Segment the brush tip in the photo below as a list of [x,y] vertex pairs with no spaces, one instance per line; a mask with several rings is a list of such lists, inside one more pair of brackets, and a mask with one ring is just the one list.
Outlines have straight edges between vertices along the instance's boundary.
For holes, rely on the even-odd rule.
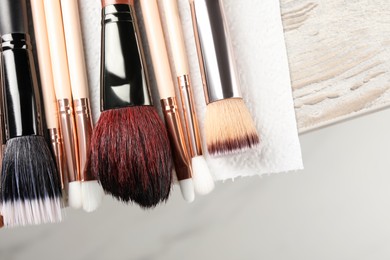
[[213,191],[213,190],[215,186],[214,180],[209,170],[209,168],[205,159],[203,156],[197,156],[192,158],[192,159],[193,181],[195,190],[198,194],[202,195],[206,195]]
[[81,182],[77,181],[73,181],[68,184],[68,202],[69,206],[75,209],[80,209],[82,206],[82,193]]
[[260,138],[258,134],[253,120],[242,98],[231,98],[214,102],[207,105],[205,127],[207,148],[209,153],[214,156],[240,152],[249,149],[256,147],[260,142]]
[[83,207],[84,211],[88,212],[92,212],[98,209],[101,204],[102,201],[104,196],[104,192],[101,186],[98,182],[99,181],[85,181],[81,183],[82,187],[82,195]]
[[181,191],[182,196],[186,202],[190,203],[194,201],[195,199],[194,185],[193,182],[192,178],[188,179],[187,179],[179,181],[179,184]]

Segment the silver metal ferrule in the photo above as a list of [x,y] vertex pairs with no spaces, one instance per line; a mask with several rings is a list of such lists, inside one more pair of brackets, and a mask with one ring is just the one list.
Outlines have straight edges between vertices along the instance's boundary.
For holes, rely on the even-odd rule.
[[193,26],[197,48],[206,102],[207,104],[216,101],[229,98],[241,98],[238,75],[236,69],[235,60],[224,10],[222,0],[190,0]]

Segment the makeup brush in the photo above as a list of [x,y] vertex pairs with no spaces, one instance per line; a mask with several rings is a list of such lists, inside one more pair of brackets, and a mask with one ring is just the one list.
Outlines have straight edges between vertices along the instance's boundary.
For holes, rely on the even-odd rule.
[[82,207],[82,202],[81,179],[79,167],[78,147],[74,114],[72,102],[71,87],[67,58],[64,33],[61,10],[60,0],[44,0],[44,5],[47,30],[49,37],[49,45],[55,91],[60,118],[60,125],[64,143],[65,153],[68,171],[68,179],[69,183],[68,198],[69,206],[77,209]]
[[30,0],[34,25],[35,39],[38,57],[40,77],[45,111],[46,123],[50,138],[52,151],[57,163],[57,168],[60,174],[61,180],[62,196],[63,194],[64,205],[68,205],[67,198],[67,189],[68,185],[67,180],[67,172],[63,145],[59,123],[57,104],[54,88],[53,76],[52,72],[50,54],[44,9],[43,0]]
[[43,135],[43,130],[40,98],[33,58],[30,38],[28,31],[26,0],[1,0],[0,5],[0,17],[2,88],[4,107],[5,132],[7,141],[3,161],[1,173],[1,188],[0,199],[1,209],[4,219],[4,225],[8,227],[61,221],[61,182],[52,155]]
[[214,188],[214,181],[211,175],[206,161],[203,155],[202,145],[198,121],[190,78],[190,74],[183,32],[179,12],[177,0],[164,0],[160,2],[165,13],[165,18],[170,49],[172,54],[180,93],[181,106],[184,117],[187,141],[189,145],[189,151],[193,172],[192,176],[196,192],[203,195],[210,193]]
[[201,72],[207,106],[205,123],[206,141],[209,153],[212,155],[222,155],[241,151],[255,146],[260,143],[260,139],[251,116],[245,104],[240,92],[238,75],[236,69],[235,61],[227,26],[222,0],[190,0],[191,9],[195,38],[197,45],[199,63]]
[[[5,139],[4,124],[3,117],[4,119],[3,108],[3,97],[1,84],[2,80],[2,73],[1,69],[0,70],[0,146],[1,144],[0,151],[0,168],[1,170],[3,158],[6,140]],[[0,228],[4,227],[3,217],[0,213]],[[1,173],[0,176],[0,190],[2,181],[1,178]],[[2,67],[1,62],[1,57],[0,59],[0,68],[3,68]],[[1,205],[0,208],[1,210]]]
[[138,0],[140,4],[146,32],[148,44],[150,50],[153,67],[163,110],[173,151],[173,157],[177,176],[183,197],[187,202],[191,202],[195,199],[191,165],[182,125],[176,99],[173,79],[169,62],[167,50],[165,43],[158,6],[156,0]]
[[65,36],[68,62],[72,91],[73,102],[75,114],[77,135],[78,139],[78,151],[80,167],[83,207],[85,211],[90,212],[95,211],[100,205],[104,195],[104,191],[94,176],[85,170],[87,158],[87,153],[90,147],[90,140],[92,133],[93,126],[88,86],[87,72],[83,47],[79,10],[77,0],[61,0],[61,6]]
[[105,191],[123,202],[135,202],[143,208],[151,208],[168,199],[172,182],[172,160],[168,137],[165,127],[156,110],[152,105],[144,68],[143,51],[138,41],[140,37],[133,7],[123,1],[106,1],[102,0],[102,33],[101,74],[101,115],[92,135],[90,156],[88,166],[88,170],[97,175]]

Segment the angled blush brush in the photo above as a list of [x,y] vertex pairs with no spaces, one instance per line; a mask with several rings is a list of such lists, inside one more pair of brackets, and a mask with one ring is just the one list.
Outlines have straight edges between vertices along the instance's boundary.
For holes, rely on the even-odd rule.
[[28,28],[26,0],[1,0],[0,5],[1,65],[2,80],[1,84],[3,96],[5,131],[7,141],[1,171],[1,186],[0,199],[1,209],[4,219],[4,225],[9,227],[38,224],[52,222],[57,222],[62,219],[61,206],[62,195],[60,178],[52,155],[43,135],[41,103]]
[[170,193],[172,181],[172,160],[168,137],[165,127],[156,110],[152,105],[144,68],[143,51],[138,41],[139,34],[133,6],[130,6],[128,1],[103,1],[102,6],[101,99],[101,108],[102,112],[92,136],[88,169],[97,176],[105,191],[123,202],[135,202],[143,208],[151,208],[167,200]]
[[60,130],[57,103],[54,88],[54,84],[52,71],[48,39],[44,9],[43,0],[30,0],[32,13],[34,24],[35,39],[36,45],[41,83],[41,90],[42,90],[47,129],[49,133],[52,151],[56,160],[57,166],[61,179],[61,185],[64,203],[64,205],[68,205],[67,198],[67,189],[68,185],[67,180],[67,171],[64,153],[63,141]]
[[61,0],[61,6],[65,36],[67,53],[67,57],[71,83],[73,101],[76,123],[76,128],[78,140],[78,151],[80,167],[83,209],[88,212],[95,211],[100,205],[104,195],[104,191],[94,176],[85,170],[87,158],[87,153],[89,149],[93,126],[92,119],[88,85],[86,65],[83,47],[79,10],[77,0]]
[[62,16],[61,11],[60,0],[44,0],[44,6],[47,29],[49,36],[49,45],[55,91],[60,118],[60,125],[64,143],[65,153],[68,171],[68,200],[69,206],[77,209],[82,207],[81,175],[80,175],[78,151],[77,146],[77,137],[72,99],[70,78],[69,73],[66,50]]
[[197,44],[198,56],[207,106],[206,112],[205,131],[208,150],[211,155],[220,155],[237,152],[256,146],[260,141],[260,139],[251,116],[247,108],[241,95],[238,76],[236,69],[234,56],[224,12],[222,0],[190,0],[191,11],[196,44]]
[[185,139],[175,94],[175,89],[168,57],[167,49],[165,44],[164,37],[158,6],[156,0],[138,0],[140,3],[142,14],[144,19],[148,45],[150,49],[151,57],[152,62],[162,106],[163,111],[173,151],[175,169],[183,197],[188,202],[192,202],[195,198],[191,164]]
[[187,141],[189,145],[189,154],[192,159],[191,163],[193,171],[193,179],[195,190],[200,194],[204,195],[210,193],[214,188],[214,181],[211,175],[206,161],[203,155],[202,145],[194,98],[193,95],[188,62],[183,32],[179,12],[177,0],[165,0],[160,2],[165,13],[165,19],[167,27],[167,33],[169,41],[169,45],[173,58],[177,79],[178,86],[180,91],[181,108],[185,123]]

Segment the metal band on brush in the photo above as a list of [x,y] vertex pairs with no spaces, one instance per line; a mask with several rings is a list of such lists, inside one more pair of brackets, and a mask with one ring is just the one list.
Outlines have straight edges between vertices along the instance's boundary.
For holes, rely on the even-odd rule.
[[133,14],[133,12],[127,4],[116,4],[103,7],[102,36],[102,53],[101,76],[101,111],[132,106],[152,105],[144,68],[142,64],[142,58],[140,54],[140,48],[137,37],[138,32]]
[[41,107],[38,86],[31,48],[30,38],[28,34],[17,33],[2,35],[1,44],[2,84],[2,90],[4,106],[4,118],[6,138],[7,140],[15,137],[33,135],[43,135],[43,131],[41,123]]
[[56,160],[58,171],[60,175],[61,181],[61,186],[62,190],[65,190],[67,179],[67,170],[64,154],[64,149],[60,130],[56,128],[51,128],[53,129],[48,129],[49,133],[51,146],[54,156]]
[[166,99],[162,99],[161,103],[170,141],[173,153],[173,157],[175,168],[176,174],[179,181],[191,178],[192,176],[192,172],[188,152],[181,122],[176,100],[175,98],[170,98]]
[[206,103],[209,103],[228,98],[241,98],[241,95],[233,51],[224,12],[222,0],[191,0],[191,9],[194,31],[202,77],[203,85],[206,99]]

